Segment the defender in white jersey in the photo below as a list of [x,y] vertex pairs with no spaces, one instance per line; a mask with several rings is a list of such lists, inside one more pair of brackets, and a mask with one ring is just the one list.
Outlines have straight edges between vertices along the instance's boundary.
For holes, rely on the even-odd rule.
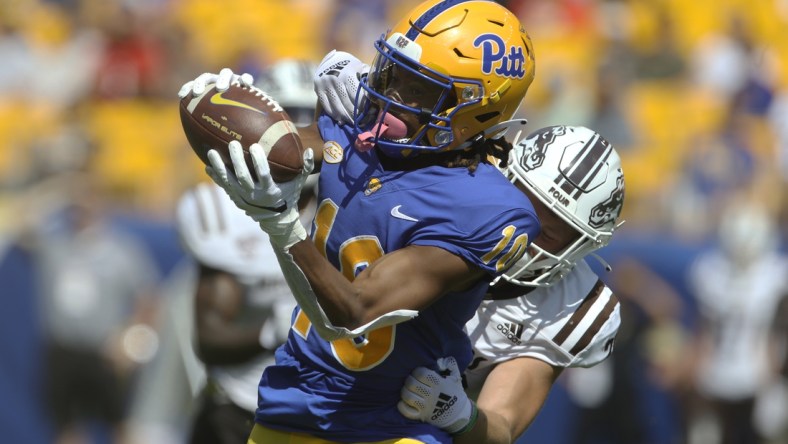
[[[197,330],[196,343],[198,354],[208,367],[210,388],[237,406],[252,413],[257,406],[256,387],[265,366],[274,362],[273,349],[285,341],[290,325],[290,317],[295,301],[290,293],[266,234],[244,212],[239,210],[222,189],[213,184],[202,183],[186,192],[179,200],[176,221],[179,235],[186,251],[196,260],[202,285],[198,287],[195,305]],[[221,324],[226,330],[232,330],[232,338],[208,334]],[[210,320],[218,311],[222,312],[221,320]],[[233,304],[223,304],[228,299],[234,300]],[[249,341],[237,341],[242,337],[248,337]]]
[[[619,157],[613,147],[597,133],[584,127],[555,126],[538,130],[516,144],[505,173],[532,201],[541,222],[542,232],[531,245],[527,254],[495,283],[474,316],[465,326],[474,348],[474,358],[465,372],[470,396],[476,400],[479,411],[475,426],[466,433],[455,437],[455,443],[510,443],[523,433],[540,409],[552,385],[565,367],[592,367],[610,355],[620,323],[619,303],[616,297],[582,258],[609,242],[617,226],[624,199],[624,180]],[[405,417],[431,422],[445,402],[462,403],[468,398],[463,388],[461,374],[452,356],[438,361],[439,373],[421,366],[407,379],[398,408]]]
[[474,359],[465,373],[469,389],[478,392],[489,374],[497,364],[519,357],[530,357],[560,368],[594,366],[610,355],[620,322],[618,300],[612,292],[591,269],[582,259],[569,274],[551,286],[539,288],[513,299],[485,300],[474,317],[465,325],[474,347]]
[[296,304],[283,275],[267,236],[243,211],[239,210],[222,189],[214,184],[203,183],[189,190],[182,196],[177,209],[177,228],[185,249],[197,262],[195,293],[195,349],[200,360],[205,364],[208,378],[190,434],[190,443],[220,443],[243,442],[252,423],[257,403],[256,388],[263,370],[274,362],[274,350],[287,338],[291,313]]

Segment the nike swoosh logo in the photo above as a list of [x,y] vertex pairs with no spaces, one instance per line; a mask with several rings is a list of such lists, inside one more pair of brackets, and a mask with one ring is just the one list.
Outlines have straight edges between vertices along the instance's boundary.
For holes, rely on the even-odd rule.
[[210,103],[218,105],[222,105],[238,107],[246,109],[263,114],[264,115],[268,113],[262,111],[244,103],[223,97],[223,92],[219,92],[211,96]]
[[404,214],[400,212],[400,209],[402,205],[397,205],[391,209],[391,214],[393,217],[405,220],[414,222],[418,222],[418,219],[412,217]]

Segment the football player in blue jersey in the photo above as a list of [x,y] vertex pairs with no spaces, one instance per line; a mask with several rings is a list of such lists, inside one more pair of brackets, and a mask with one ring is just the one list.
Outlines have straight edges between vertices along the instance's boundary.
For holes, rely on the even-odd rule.
[[[530,200],[507,180],[489,158],[506,159],[511,145],[503,137],[508,132],[522,131],[523,120],[510,121],[534,77],[534,55],[531,41],[517,18],[504,7],[492,1],[430,0],[417,6],[398,24],[374,44],[378,53],[367,75],[361,77],[351,122],[344,123],[324,113],[317,117],[317,133],[299,131],[306,146],[323,146],[318,154],[306,149],[304,174],[288,183],[273,183],[263,147],[253,143],[249,148],[255,164],[252,172],[246,167],[239,142],[230,143],[231,165],[225,165],[213,151],[208,174],[268,233],[297,304],[288,341],[276,351],[277,364],[266,369],[259,384],[258,409],[249,442],[337,442],[448,443],[472,425],[476,410],[472,402],[455,406],[466,410],[455,423],[428,424],[403,417],[397,409],[401,388],[413,367],[433,365],[441,356],[453,356],[463,369],[471,361],[472,349],[463,329],[488,290],[489,283],[518,261],[541,228]],[[299,223],[295,206],[300,188],[315,164],[320,165],[319,201],[310,239]],[[249,78],[225,70],[219,75],[203,75],[183,86],[181,93],[203,93],[208,82],[219,91],[231,82],[251,83]]]
[[[448,398],[461,405],[472,403],[471,398],[476,398],[478,413],[476,424],[455,439],[455,443],[511,443],[530,425],[544,402],[553,384],[564,368],[595,366],[610,355],[620,324],[620,308],[618,299],[590,268],[583,257],[608,244],[619,222],[624,196],[624,178],[619,156],[611,145],[597,133],[585,127],[555,126],[540,129],[515,144],[506,174],[532,201],[540,220],[542,230],[521,259],[490,287],[489,293],[466,328],[474,349],[473,361],[464,373],[467,390],[463,388],[461,368],[452,357],[440,359],[435,366],[417,368],[404,384],[399,410],[407,417],[439,425],[436,413]],[[447,422],[468,421],[459,408]]]
[[[620,159],[615,149],[599,134],[585,127],[557,126],[539,129],[516,143],[504,171],[509,179],[529,196],[540,219],[541,232],[523,258],[492,285],[486,298],[466,326],[474,351],[472,363],[462,374],[453,357],[440,358],[433,368],[419,367],[407,380],[398,406],[404,416],[437,424],[471,422],[472,409],[455,407],[472,404],[470,398],[476,398],[478,412],[476,424],[454,439],[456,443],[511,443],[531,424],[563,368],[596,366],[610,355],[621,322],[619,300],[590,268],[583,258],[609,243],[619,223],[624,197],[624,178]],[[339,120],[349,120],[354,104],[347,98],[355,96],[358,75],[369,68],[351,54],[335,52],[325,58],[317,72],[342,66],[336,76],[316,76],[315,85],[321,107]],[[448,400],[455,408],[445,409]]]

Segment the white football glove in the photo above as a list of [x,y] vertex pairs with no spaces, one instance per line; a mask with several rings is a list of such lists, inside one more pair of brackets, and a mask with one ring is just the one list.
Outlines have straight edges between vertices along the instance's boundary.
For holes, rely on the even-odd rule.
[[406,380],[401,392],[401,398],[397,406],[401,414],[409,419],[422,421],[436,426],[452,434],[461,434],[471,429],[475,424],[478,413],[476,406],[467,396],[462,385],[462,378],[455,359],[451,356],[437,360],[438,372],[424,367],[417,367]]
[[247,73],[240,75],[236,74],[229,68],[223,68],[218,74],[208,73],[203,73],[195,79],[184,84],[179,91],[178,95],[181,99],[192,93],[197,96],[203,93],[209,84],[215,84],[217,90],[221,92],[227,90],[231,83],[239,82],[246,87],[251,87],[254,82],[253,76]]
[[303,154],[304,166],[301,174],[292,180],[284,183],[275,183],[271,175],[269,165],[263,147],[257,143],[250,145],[249,152],[255,169],[253,177],[246,164],[241,144],[237,141],[231,141],[228,146],[234,171],[229,171],[216,150],[209,150],[208,155],[210,165],[206,167],[206,172],[229,196],[237,206],[258,223],[269,236],[273,245],[287,251],[291,246],[307,237],[306,231],[300,221],[297,204],[303,185],[314,166],[313,150],[308,147]]
[[353,122],[354,104],[359,85],[359,80],[362,75],[369,72],[370,67],[351,54],[343,51],[333,50],[324,57],[314,74],[314,86],[321,108],[331,117],[343,123],[349,124]]

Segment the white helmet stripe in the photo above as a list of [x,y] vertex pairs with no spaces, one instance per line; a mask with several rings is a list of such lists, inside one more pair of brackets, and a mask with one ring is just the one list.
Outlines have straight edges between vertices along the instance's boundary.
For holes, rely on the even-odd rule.
[[605,165],[612,152],[612,148],[610,144],[597,135],[597,140],[589,152],[589,156],[593,159],[595,152],[601,151],[596,162],[593,163],[593,166],[580,182],[574,198],[579,198],[582,192],[588,192],[592,182],[599,172]]
[[586,189],[605,163],[612,152],[612,147],[601,138],[598,134],[595,134],[584,146],[576,158],[572,160],[569,167],[565,171],[561,171],[563,180],[556,182],[567,194],[571,194],[574,199],[579,198]]

